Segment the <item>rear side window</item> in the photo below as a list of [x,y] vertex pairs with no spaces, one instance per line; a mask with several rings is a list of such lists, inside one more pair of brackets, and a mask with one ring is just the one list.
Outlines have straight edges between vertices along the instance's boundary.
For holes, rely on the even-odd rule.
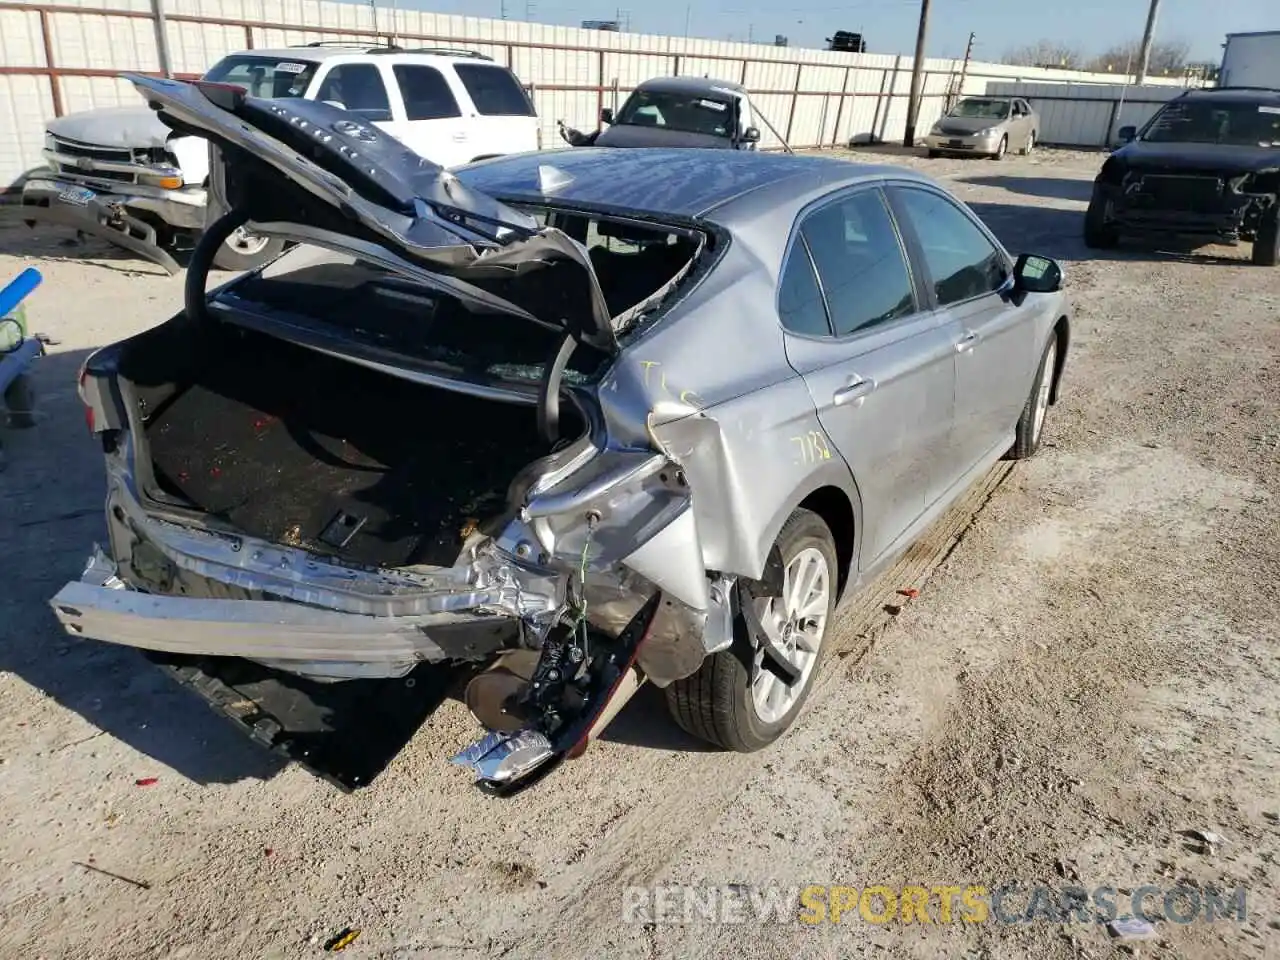
[[783,271],[780,281],[778,303],[779,314],[785,328],[793,332],[813,336],[829,336],[831,332],[826,309],[813,267],[803,239],[797,238]]
[[424,120],[460,117],[461,112],[453,93],[441,72],[432,67],[419,65],[397,64],[392,69],[403,96],[407,120]]
[[332,101],[340,103],[350,112],[355,113],[369,121],[388,121],[392,119],[386,87],[378,68],[371,64],[354,63],[335,66],[325,76],[316,97],[319,101]]
[[499,115],[510,116],[536,116],[535,111],[524,89],[509,71],[501,67],[472,64],[455,64],[455,69],[473,101],[479,114],[487,116]]
[[913,284],[896,230],[879,191],[870,190],[849,196],[820,209],[806,218],[801,229],[815,262],[835,334],[842,336],[911,315],[916,310]]

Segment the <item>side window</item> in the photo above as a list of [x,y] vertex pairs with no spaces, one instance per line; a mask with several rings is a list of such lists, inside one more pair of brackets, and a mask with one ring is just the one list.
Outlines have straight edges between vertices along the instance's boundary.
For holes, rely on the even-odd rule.
[[896,230],[879,191],[869,190],[844,198],[809,215],[802,225],[801,232],[813,256],[835,334],[841,336],[906,316],[916,311],[913,285]]
[[375,65],[366,63],[354,63],[335,66],[325,75],[315,99],[322,101],[335,101],[340,103],[349,111],[369,121],[388,121],[392,119],[387,91],[379,70]]
[[437,69],[423,65],[396,64],[393,68],[394,76],[403,96],[407,119],[412,121],[460,117],[461,111],[447,81]]
[[943,306],[991,293],[1003,286],[1009,274],[1006,259],[968,215],[953,202],[932,191],[907,188],[894,188],[894,194],[919,239],[938,304]]
[[814,336],[830,336],[831,332],[825,305],[809,255],[802,237],[797,237],[782,273],[779,286],[778,309],[784,327],[792,332]]
[[479,114],[485,116],[536,116],[535,111],[524,89],[509,71],[501,67],[458,63],[454,67],[474,103]]

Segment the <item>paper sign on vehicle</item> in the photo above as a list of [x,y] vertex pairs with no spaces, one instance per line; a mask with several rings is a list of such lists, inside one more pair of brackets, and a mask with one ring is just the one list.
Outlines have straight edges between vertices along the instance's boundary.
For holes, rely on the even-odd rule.
[[701,99],[697,102],[699,106],[721,112],[727,109],[727,104],[719,101]]
[[299,74],[303,72],[307,69],[307,65],[303,63],[293,62],[278,62],[275,68],[277,72],[287,74]]
[[1267,105],[1259,105],[1258,110],[1260,113],[1275,114],[1280,115],[1280,107]]

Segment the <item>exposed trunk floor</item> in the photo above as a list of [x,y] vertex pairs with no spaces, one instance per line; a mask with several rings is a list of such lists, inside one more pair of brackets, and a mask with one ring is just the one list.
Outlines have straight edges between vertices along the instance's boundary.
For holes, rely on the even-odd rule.
[[[508,482],[521,467],[546,452],[531,407],[497,403],[413,384],[283,342],[254,337],[247,350],[232,350],[205,368],[198,380],[155,410],[146,430],[159,483],[248,534],[369,564],[454,563],[462,541],[464,526],[502,511]],[[341,510],[362,523],[346,547],[337,548],[319,539]]]

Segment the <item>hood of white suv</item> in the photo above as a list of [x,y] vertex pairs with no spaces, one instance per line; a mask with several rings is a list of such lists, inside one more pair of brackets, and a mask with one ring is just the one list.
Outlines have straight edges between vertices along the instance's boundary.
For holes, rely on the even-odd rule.
[[159,118],[155,111],[143,106],[106,108],[76,113],[51,120],[47,125],[48,132],[60,138],[107,147],[140,148],[163,147],[172,131]]

